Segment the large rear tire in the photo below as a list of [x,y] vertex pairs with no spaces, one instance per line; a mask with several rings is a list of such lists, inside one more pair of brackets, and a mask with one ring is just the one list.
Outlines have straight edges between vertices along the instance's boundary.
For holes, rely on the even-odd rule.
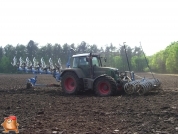
[[83,90],[83,83],[82,79],[78,78],[78,76],[73,72],[67,72],[62,76],[61,81],[61,83],[62,89],[65,94],[71,95],[76,94],[81,90]]
[[96,95],[101,96],[110,96],[115,94],[116,90],[117,89],[116,84],[113,78],[109,76],[103,76],[99,78],[98,78],[94,84],[94,90],[96,94]]

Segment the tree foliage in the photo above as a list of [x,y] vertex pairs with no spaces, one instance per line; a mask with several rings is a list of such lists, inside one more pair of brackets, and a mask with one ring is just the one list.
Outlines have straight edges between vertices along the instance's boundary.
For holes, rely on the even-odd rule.
[[178,42],[174,42],[172,43],[168,46],[167,46],[165,50],[162,50],[158,52],[152,56],[150,57],[149,62],[149,63],[151,67],[155,72],[166,73],[178,73]]

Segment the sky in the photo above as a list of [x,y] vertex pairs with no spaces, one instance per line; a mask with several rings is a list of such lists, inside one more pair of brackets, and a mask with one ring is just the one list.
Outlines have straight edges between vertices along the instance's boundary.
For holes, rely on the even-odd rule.
[[62,45],[66,43],[71,44],[73,43],[77,45],[84,41],[90,45],[95,44],[100,48],[112,44],[117,47],[125,42],[131,47],[140,46],[140,41],[146,55],[152,55],[161,50],[163,50],[174,41],[178,41],[178,13],[177,9],[178,1],[174,0],[102,0],[28,0],[0,0],[0,46],[3,47],[8,44],[15,46],[19,44],[27,45],[30,40],[32,40],[39,44],[39,46],[43,46],[49,43],[53,44],[58,43]]

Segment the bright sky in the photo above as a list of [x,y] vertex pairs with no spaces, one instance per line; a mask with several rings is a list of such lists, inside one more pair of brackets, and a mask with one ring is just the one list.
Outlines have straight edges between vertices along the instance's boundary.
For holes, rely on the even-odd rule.
[[62,45],[65,43],[71,44],[73,43],[77,45],[84,41],[91,45],[95,44],[100,48],[101,46],[105,47],[106,45],[111,43],[117,47],[124,42],[131,47],[138,46],[141,41],[144,52],[148,55],[151,55],[166,48],[171,42],[178,41],[178,13],[177,9],[178,1],[170,0],[35,0],[0,0],[0,46],[4,46],[10,44],[15,46],[19,43],[25,45],[31,40],[35,41],[41,46],[51,43],[53,44],[58,43]]

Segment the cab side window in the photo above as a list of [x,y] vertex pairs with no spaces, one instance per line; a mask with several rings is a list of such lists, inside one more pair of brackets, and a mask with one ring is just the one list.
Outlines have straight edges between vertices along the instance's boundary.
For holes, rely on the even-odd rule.
[[86,57],[80,57],[79,60],[79,65],[88,65],[88,62],[86,61]]
[[78,66],[79,58],[77,57],[76,56],[73,60],[73,68],[77,68]]

